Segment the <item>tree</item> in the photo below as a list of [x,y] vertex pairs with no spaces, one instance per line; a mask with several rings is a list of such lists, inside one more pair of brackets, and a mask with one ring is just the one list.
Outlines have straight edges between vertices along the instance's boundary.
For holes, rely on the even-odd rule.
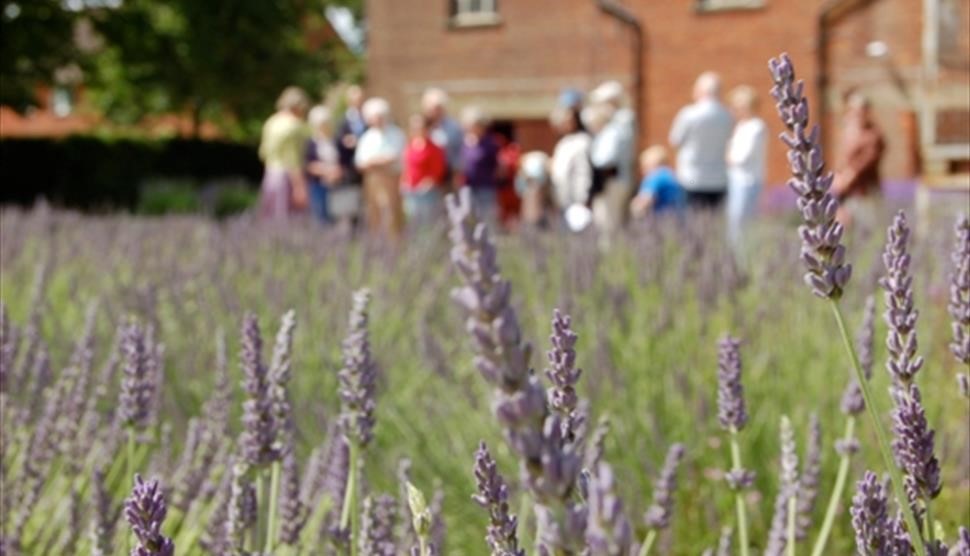
[[339,53],[340,43],[335,39],[318,44],[310,39],[324,24],[324,0],[125,0],[119,8],[90,10],[88,15],[104,41],[104,47],[86,63],[86,84],[90,99],[101,112],[114,121],[133,122],[148,114],[177,113],[190,115],[197,131],[202,120],[213,120],[233,136],[252,137],[258,132],[260,122],[272,108],[273,100],[285,86],[295,84],[303,87],[312,95],[319,94],[325,84],[336,79],[350,61]]
[[1,17],[3,22],[0,35],[0,103],[21,110],[36,103],[35,94],[39,85],[50,84],[54,81],[54,72],[74,60],[77,54],[73,34],[75,14],[63,8],[61,0],[25,0],[18,2],[3,0]]

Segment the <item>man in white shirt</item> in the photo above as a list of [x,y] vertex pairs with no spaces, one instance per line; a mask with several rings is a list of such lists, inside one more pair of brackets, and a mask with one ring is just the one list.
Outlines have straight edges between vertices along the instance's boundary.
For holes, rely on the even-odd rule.
[[755,90],[748,86],[739,86],[733,90],[730,96],[731,109],[738,121],[730,141],[727,156],[729,183],[727,205],[728,237],[733,247],[738,251],[741,247],[743,229],[756,212],[759,195],[763,185],[765,172],[767,133],[765,121],[756,116],[758,99]]
[[720,78],[716,73],[706,72],[697,78],[694,88],[694,103],[682,108],[675,118],[669,134],[669,142],[677,151],[677,178],[686,191],[688,206],[696,208],[716,208],[722,204],[727,188],[728,177],[725,158],[726,148],[733,129],[733,118],[720,101]]
[[364,183],[365,216],[369,230],[373,233],[384,234],[392,240],[398,240],[403,229],[404,221],[403,207],[399,187],[401,164],[401,156],[406,143],[406,138],[402,131],[390,121],[390,107],[386,100],[379,98],[372,98],[363,103],[362,112],[365,120],[369,127],[360,138],[355,151],[355,164],[363,175]]

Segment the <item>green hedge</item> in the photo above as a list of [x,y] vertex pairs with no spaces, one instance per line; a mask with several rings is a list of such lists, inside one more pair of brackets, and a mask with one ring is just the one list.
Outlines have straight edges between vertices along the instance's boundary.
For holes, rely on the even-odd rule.
[[75,136],[62,139],[0,139],[0,204],[30,205],[41,196],[54,205],[86,210],[135,209],[139,204],[139,187],[146,179],[170,177],[187,180],[197,188],[205,187],[209,182],[233,178],[245,183],[258,184],[262,173],[255,146],[228,142],[181,139],[158,140],[136,139],[106,139],[84,136]]

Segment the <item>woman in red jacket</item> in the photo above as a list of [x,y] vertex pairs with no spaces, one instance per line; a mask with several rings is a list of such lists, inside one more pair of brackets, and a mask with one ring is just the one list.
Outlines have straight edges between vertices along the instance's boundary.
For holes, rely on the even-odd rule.
[[401,187],[404,200],[404,211],[409,221],[421,224],[432,222],[438,219],[443,212],[443,191],[447,168],[446,153],[429,138],[429,122],[420,114],[414,114],[409,121],[410,138],[403,155],[404,165]]

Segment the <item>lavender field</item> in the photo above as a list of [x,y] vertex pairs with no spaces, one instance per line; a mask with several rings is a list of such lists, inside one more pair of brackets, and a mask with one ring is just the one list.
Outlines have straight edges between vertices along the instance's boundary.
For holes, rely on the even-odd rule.
[[[869,419],[842,396],[851,381],[850,366],[829,308],[804,286],[795,223],[774,217],[759,224],[748,264],[740,267],[721,242],[719,220],[697,219],[684,229],[663,225],[631,229],[603,253],[593,237],[541,234],[485,239],[456,215],[457,269],[444,228],[412,237],[402,249],[324,233],[313,227],[269,228],[243,219],[221,224],[194,218],[141,219],[7,210],[3,218],[3,535],[7,554],[123,554],[136,540],[119,508],[132,490],[134,473],[160,481],[168,516],[153,534],[174,544],[176,554],[297,553],[349,553],[348,536],[357,533],[356,554],[405,554],[413,546],[441,554],[516,554],[508,513],[517,515],[517,546],[531,554],[538,530],[556,534],[564,555],[587,534],[594,554],[619,554],[648,538],[654,554],[698,554],[723,542],[738,554],[734,481],[740,489],[752,552],[777,553],[777,499],[794,501],[799,554],[815,545],[842,461],[848,469],[824,554],[851,554],[855,537],[848,509],[864,470],[885,471]],[[927,422],[934,432],[942,489],[931,505],[938,535],[955,544],[958,526],[970,522],[970,406],[957,387],[956,373],[967,370],[951,354],[951,318],[947,311],[954,216],[941,210],[910,244],[922,370],[919,381]],[[840,300],[866,365],[872,368],[871,390],[887,426],[891,423],[883,293],[876,282],[887,273],[881,257],[891,212],[878,222],[854,226],[846,242],[855,271]],[[534,403],[506,382],[495,390],[483,359],[501,346],[478,332],[491,310],[503,315],[503,362],[536,370],[526,381],[561,438],[557,449],[542,447],[538,469],[517,464],[532,438],[514,419]],[[449,292],[486,265],[492,243],[510,292],[494,291],[479,301]],[[406,480],[425,493],[427,513],[408,508]],[[362,465],[348,498],[348,456]],[[730,407],[732,380],[743,387],[742,407]],[[588,520],[583,532],[553,528],[571,519]],[[498,308],[507,302],[520,323],[522,344],[508,314]],[[731,440],[735,437],[745,474],[732,463]],[[480,253],[472,275],[460,253]],[[735,436],[724,431],[724,420],[744,426]],[[483,440],[497,465],[478,453]],[[141,554],[166,554],[162,543]],[[369,287],[370,305],[354,289]],[[779,495],[796,483],[797,497]],[[846,443],[846,420],[855,424]]]

